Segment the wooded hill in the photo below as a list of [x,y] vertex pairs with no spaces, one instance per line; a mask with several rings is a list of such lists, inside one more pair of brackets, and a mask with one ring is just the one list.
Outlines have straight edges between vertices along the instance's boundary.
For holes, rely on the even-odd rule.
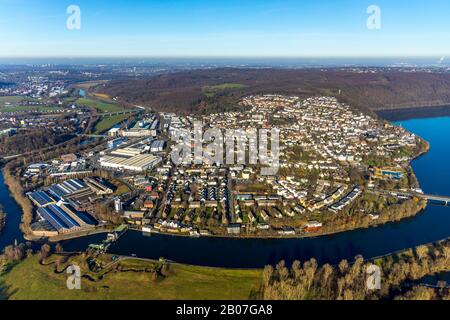
[[219,111],[237,108],[237,103],[241,97],[251,94],[276,93],[304,96],[319,95],[331,95],[336,96],[341,100],[361,109],[374,111],[388,109],[444,105],[450,105],[450,74],[422,72],[408,72],[401,70],[383,69],[375,73],[363,73],[345,69],[321,70],[317,69],[305,70],[263,69],[244,69],[222,68],[223,69],[202,70],[162,75],[146,79],[119,81],[114,81],[96,88],[96,91],[119,97],[123,102],[150,107],[160,111],[170,111],[183,113]]

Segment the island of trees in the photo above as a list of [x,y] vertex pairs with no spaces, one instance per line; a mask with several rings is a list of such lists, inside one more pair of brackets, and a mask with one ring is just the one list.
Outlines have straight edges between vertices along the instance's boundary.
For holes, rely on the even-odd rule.
[[[426,276],[450,271],[450,239],[430,245],[425,245],[371,261],[365,261],[362,256],[357,256],[353,263],[343,259],[336,267],[329,264],[319,266],[316,260],[312,259],[303,263],[295,261],[289,269],[283,261],[275,267],[267,266],[264,271],[260,298],[271,300],[402,300],[450,300],[450,290],[446,283],[441,282],[431,286],[423,284],[419,281]],[[375,266],[380,270],[381,289],[373,289],[368,284],[368,271]]]
[[0,206],[0,233],[1,233],[6,223],[6,214],[4,213],[2,208]]

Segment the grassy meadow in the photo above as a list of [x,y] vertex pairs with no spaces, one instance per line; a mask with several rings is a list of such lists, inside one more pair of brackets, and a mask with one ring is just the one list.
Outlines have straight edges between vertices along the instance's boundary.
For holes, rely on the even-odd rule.
[[[240,299],[249,299],[254,292],[258,290],[262,277],[262,270],[242,270],[209,268],[174,264],[170,264],[164,277],[155,277],[151,271],[159,263],[135,259],[128,259],[113,263],[110,256],[104,256],[97,262],[104,265],[102,271],[96,273],[90,270],[81,256],[72,257],[59,266],[55,273],[55,265],[51,260],[56,260],[55,256],[48,258],[42,266],[39,262],[39,258],[35,255],[24,260],[13,267],[0,277],[0,297],[16,300],[101,300],[105,299],[116,300],[151,300],[184,299],[202,300],[215,299],[223,300]],[[82,275],[89,277],[81,279],[81,290],[68,290],[66,284],[68,275],[64,271],[69,264],[81,265]]]

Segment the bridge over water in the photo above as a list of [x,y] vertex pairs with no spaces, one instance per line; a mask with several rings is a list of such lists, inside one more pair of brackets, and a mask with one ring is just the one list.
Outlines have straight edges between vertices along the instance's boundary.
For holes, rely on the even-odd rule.
[[[409,193],[403,193],[405,192],[401,193],[397,193],[398,198],[399,197],[415,197],[425,199],[429,201],[437,202],[443,204],[447,206],[450,205],[450,196],[445,196],[435,195],[425,194],[413,192]],[[391,193],[392,196],[396,194],[392,193]]]
[[434,195],[426,194],[415,192],[399,192],[393,191],[379,190],[375,190],[376,193],[388,195],[392,197],[404,198],[408,198],[415,197],[424,199],[442,204],[448,206],[450,205],[450,196],[446,196]]
[[124,110],[113,112],[98,113],[85,115],[81,116],[81,118],[91,118],[92,116],[104,118],[102,117],[108,117],[120,115],[135,114],[137,114],[145,112],[145,109],[124,109]]
[[450,197],[446,196],[430,195],[425,195],[427,194],[419,195],[420,194],[416,195],[416,196],[424,198],[428,200],[436,202],[440,202],[446,205],[447,207],[450,203]]

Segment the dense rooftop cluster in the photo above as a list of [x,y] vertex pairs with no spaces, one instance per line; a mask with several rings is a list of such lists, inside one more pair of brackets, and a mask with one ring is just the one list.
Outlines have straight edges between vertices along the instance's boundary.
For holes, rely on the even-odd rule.
[[[368,185],[375,179],[402,180],[420,139],[403,129],[371,116],[355,110],[332,97],[315,97],[304,99],[295,96],[264,95],[246,97],[241,101],[242,111],[223,112],[200,116],[196,115],[184,116],[171,113],[139,114],[133,123],[114,127],[108,131],[105,149],[87,153],[81,169],[79,163],[73,159],[69,162],[71,167],[58,168],[58,163],[37,164],[29,166],[27,174],[32,179],[36,174],[55,178],[91,175],[96,171],[107,171],[110,178],[118,185],[127,186],[125,195],[118,192],[114,196],[106,194],[87,200],[108,208],[123,218],[125,222],[141,226],[143,231],[156,232],[185,233],[195,236],[213,234],[256,234],[262,236],[292,236],[320,230],[327,217],[339,214],[351,206],[357,206],[357,200],[366,194]],[[203,130],[210,128],[221,128],[226,137],[228,129],[239,129],[243,135],[255,129],[280,129],[280,167],[278,172],[268,176],[261,173],[260,168],[261,164],[239,163],[218,164],[196,163],[176,165],[170,155],[176,145],[173,136],[187,131],[191,131],[192,152],[198,142],[194,141],[193,126],[196,121],[203,122]],[[363,180],[352,177],[351,170],[356,170],[364,175]],[[387,163],[383,166],[371,165],[381,159]],[[208,141],[201,139],[201,147],[204,151]],[[250,139],[243,146],[248,153]],[[92,215],[96,210],[91,205]]]

